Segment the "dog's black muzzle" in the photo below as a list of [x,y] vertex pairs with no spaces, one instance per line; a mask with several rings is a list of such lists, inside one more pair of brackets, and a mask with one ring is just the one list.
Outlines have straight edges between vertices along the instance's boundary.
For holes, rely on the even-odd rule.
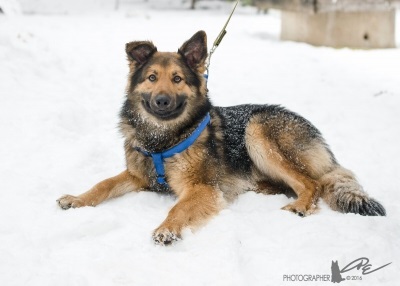
[[152,114],[159,118],[164,119],[172,119],[177,117],[181,114],[184,109],[187,97],[184,95],[174,95],[172,96],[164,94],[153,95],[149,94],[142,94],[143,99],[142,102],[146,110],[147,111]]

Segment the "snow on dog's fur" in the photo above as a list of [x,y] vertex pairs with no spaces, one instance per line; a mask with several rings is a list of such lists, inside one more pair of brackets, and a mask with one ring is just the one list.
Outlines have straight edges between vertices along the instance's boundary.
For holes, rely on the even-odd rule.
[[[207,54],[206,33],[199,31],[179,48],[177,53],[169,52],[159,52],[152,42],[137,41],[126,44],[130,70],[126,100],[121,111],[121,130],[125,138],[126,170],[116,176],[100,182],[87,192],[77,196],[66,195],[57,200],[61,208],[66,209],[71,207],[94,206],[107,199],[119,196],[128,192],[146,190],[162,192],[171,192],[179,198],[177,203],[170,211],[167,217],[153,233],[155,243],[166,245],[180,238],[183,228],[194,229],[202,225],[243,192],[250,191],[265,193],[294,193],[298,199],[282,208],[304,217],[316,211],[318,198],[322,197],[332,209],[342,212],[349,212],[365,215],[386,215],[383,206],[365,193],[351,172],[340,166],[319,132],[310,122],[297,114],[275,105],[245,105],[229,107],[213,107],[208,97],[206,83],[203,76]],[[167,184],[159,184],[156,180],[156,174],[152,159],[138,150],[149,152],[162,152],[185,140],[197,127],[208,112],[211,116],[211,122],[192,145],[182,152],[165,160],[164,165]]]

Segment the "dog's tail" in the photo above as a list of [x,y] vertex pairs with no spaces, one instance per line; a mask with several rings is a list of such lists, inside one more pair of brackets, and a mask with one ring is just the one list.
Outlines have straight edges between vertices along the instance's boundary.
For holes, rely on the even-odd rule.
[[338,165],[336,168],[322,176],[319,181],[321,185],[323,200],[334,210],[345,213],[354,213],[366,216],[385,216],[386,212],[383,206],[379,202],[372,198],[364,191],[362,187],[357,181],[354,174],[350,171]]

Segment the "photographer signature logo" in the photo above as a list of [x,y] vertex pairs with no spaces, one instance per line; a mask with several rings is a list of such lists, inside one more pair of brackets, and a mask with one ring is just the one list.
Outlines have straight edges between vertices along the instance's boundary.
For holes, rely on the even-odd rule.
[[[319,273],[313,274],[309,273],[289,274],[283,274],[283,282],[304,282],[308,284],[315,282],[319,283],[322,282],[340,283],[345,280],[349,281],[353,280],[357,280],[359,281],[364,280],[364,276],[375,272],[391,264],[392,262],[386,264],[379,267],[373,266],[369,259],[365,257],[361,257],[349,263],[341,269],[338,261],[332,261],[331,266],[331,275],[324,273]],[[351,273],[346,273],[351,271]]]
[[368,258],[364,257],[362,257],[353,261],[348,264],[342,269],[340,270],[338,263],[338,261],[332,261],[331,268],[331,282],[334,283],[339,283],[345,280],[362,280],[362,276],[359,275],[355,276],[348,276],[344,279],[341,274],[345,273],[354,269],[361,271],[361,275],[367,275],[377,271],[391,264],[392,262],[386,264],[377,268],[373,268],[373,267]]

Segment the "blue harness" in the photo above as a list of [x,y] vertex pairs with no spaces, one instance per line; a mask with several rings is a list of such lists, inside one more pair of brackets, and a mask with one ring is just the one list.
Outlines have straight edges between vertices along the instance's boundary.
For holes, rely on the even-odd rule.
[[166,184],[165,176],[164,159],[174,156],[176,154],[180,153],[190,147],[196,140],[201,134],[210,122],[210,115],[208,112],[203,120],[200,124],[193,132],[190,136],[183,141],[178,144],[167,150],[162,152],[152,153],[141,149],[137,147],[135,149],[144,155],[152,158],[153,162],[157,175],[157,183],[162,184]]

